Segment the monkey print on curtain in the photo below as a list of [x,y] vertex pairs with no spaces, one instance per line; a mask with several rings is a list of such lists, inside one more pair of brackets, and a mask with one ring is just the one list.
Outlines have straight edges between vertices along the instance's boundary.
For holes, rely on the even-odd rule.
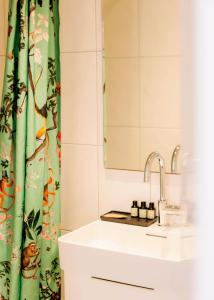
[[20,300],[60,299],[60,273],[58,255],[58,245],[57,240],[59,235],[60,215],[60,137],[60,72],[59,49],[59,23],[58,0],[10,0],[8,19],[8,38],[6,60],[6,68],[3,87],[3,95],[0,112],[0,300]]

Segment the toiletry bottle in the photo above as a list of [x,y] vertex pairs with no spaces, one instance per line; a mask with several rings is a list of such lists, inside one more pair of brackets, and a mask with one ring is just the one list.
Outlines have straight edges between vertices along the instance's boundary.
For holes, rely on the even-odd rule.
[[155,203],[151,202],[149,203],[149,207],[147,211],[147,219],[151,220],[155,219],[155,209],[154,204]]
[[139,218],[144,219],[148,218],[147,217],[147,211],[146,202],[141,202],[141,207],[139,209]]
[[133,201],[133,203],[131,207],[131,217],[138,217],[139,209],[137,201]]

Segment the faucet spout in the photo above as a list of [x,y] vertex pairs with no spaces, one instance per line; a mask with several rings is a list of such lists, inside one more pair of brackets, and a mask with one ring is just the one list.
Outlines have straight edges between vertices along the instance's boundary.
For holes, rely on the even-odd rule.
[[160,153],[158,152],[152,152],[148,157],[145,165],[144,174],[144,182],[149,182],[151,178],[151,168],[154,161],[156,159],[158,160],[160,169],[160,201],[164,201],[166,200],[165,193],[165,163],[164,159]]
[[181,148],[181,146],[179,145],[177,145],[174,150],[173,153],[171,163],[171,173],[175,173],[174,174],[178,172],[178,156],[180,152]]

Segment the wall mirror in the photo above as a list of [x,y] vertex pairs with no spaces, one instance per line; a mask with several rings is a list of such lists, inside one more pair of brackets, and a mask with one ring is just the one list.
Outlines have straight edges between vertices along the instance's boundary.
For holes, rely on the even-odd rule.
[[[103,34],[104,104],[104,159],[106,168],[133,170],[144,170],[146,160],[151,151],[159,151],[165,159],[167,173],[171,173],[171,160],[173,152],[176,146],[181,144],[181,62],[182,58],[181,49],[181,12],[179,0],[102,0]],[[175,173],[180,173],[180,153],[178,159],[178,167]],[[158,164],[154,166],[153,171],[158,171]]]

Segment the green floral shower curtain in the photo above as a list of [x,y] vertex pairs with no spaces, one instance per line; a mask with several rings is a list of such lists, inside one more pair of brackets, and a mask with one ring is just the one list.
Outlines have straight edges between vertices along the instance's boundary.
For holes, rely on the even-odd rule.
[[0,112],[0,300],[7,299],[14,300],[60,299],[60,276],[57,239],[59,234],[60,214],[60,115],[60,73],[59,50],[59,23],[58,0],[10,0],[9,11],[8,42],[6,57],[6,68],[4,81],[3,96]]

